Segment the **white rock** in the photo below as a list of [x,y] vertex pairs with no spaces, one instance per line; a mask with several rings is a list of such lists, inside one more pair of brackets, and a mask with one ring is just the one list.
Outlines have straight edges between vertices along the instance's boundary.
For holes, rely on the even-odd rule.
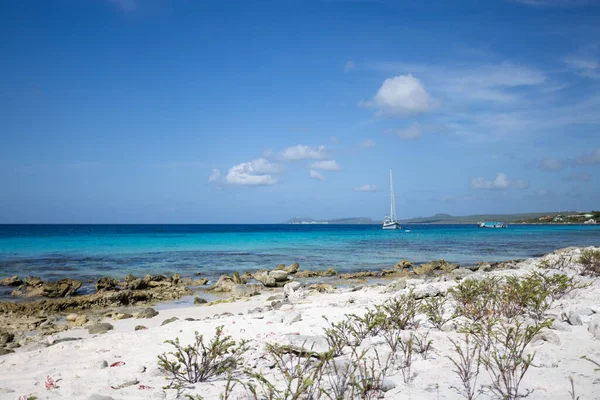
[[302,349],[314,352],[321,353],[325,352],[329,350],[329,345],[325,337],[308,335],[285,334],[278,337],[278,344],[282,345],[286,345],[290,346],[295,349],[300,350]]
[[556,331],[570,332],[572,329],[570,325],[565,322],[556,320],[554,320],[551,326],[551,329],[558,330]]
[[551,331],[544,331],[535,335],[532,340],[531,343],[535,343],[541,341],[552,343],[558,346],[560,346],[560,339],[557,334]]
[[295,303],[306,298],[308,294],[302,287],[302,285],[298,282],[294,281],[294,282],[287,283],[284,287],[284,295],[291,303]]
[[573,311],[570,311],[567,317],[568,322],[572,325],[582,325],[583,323],[580,315]]
[[101,395],[97,394],[92,394],[86,399],[89,400],[114,400],[114,398],[110,396]]
[[600,317],[596,317],[589,321],[588,326],[588,332],[597,339],[600,339]]
[[302,320],[302,316],[301,312],[297,311],[291,311],[289,312],[288,312],[283,315],[282,322],[287,325],[290,325],[294,323]]
[[73,313],[66,316],[66,321],[72,322],[76,320],[78,316],[78,314]]
[[108,367],[108,362],[105,360],[99,360],[101,361],[97,361],[94,363],[94,367],[98,369],[103,369]]
[[386,392],[395,388],[396,386],[396,385],[391,379],[387,378],[386,378],[381,382],[380,387],[380,389],[384,392]]

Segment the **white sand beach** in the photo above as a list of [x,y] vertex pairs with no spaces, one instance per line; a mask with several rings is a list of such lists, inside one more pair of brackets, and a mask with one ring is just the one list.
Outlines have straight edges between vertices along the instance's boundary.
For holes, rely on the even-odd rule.
[[[249,348],[234,377],[245,383],[254,381],[242,370],[259,371],[276,387],[282,387],[284,381],[265,349],[266,343],[311,347],[314,352],[327,350],[324,330],[329,322],[342,321],[347,313],[361,315],[391,298],[406,294],[412,289],[419,299],[431,296],[447,296],[446,315],[450,314],[457,303],[446,291],[466,279],[482,279],[495,276],[525,276],[535,271],[548,274],[564,274],[590,286],[574,290],[552,303],[544,317],[555,318],[552,327],[542,329],[526,348],[526,354],[535,354],[532,364],[523,377],[520,393],[531,392],[527,399],[575,399],[588,400],[600,398],[600,373],[593,370],[599,367],[580,357],[585,356],[600,363],[600,278],[580,275],[580,266],[576,261],[582,250],[573,248],[553,253],[542,258],[524,260],[511,269],[457,272],[433,278],[402,279],[363,287],[337,289],[332,293],[320,293],[303,289],[287,290],[291,300],[272,310],[268,293],[222,304],[193,306],[160,310],[158,315],[149,319],[104,320],[115,328],[103,334],[91,335],[84,328],[70,329],[47,338],[47,344],[33,344],[15,349],[15,353],[0,356],[0,399],[176,399],[178,390],[162,388],[167,385],[166,374],[158,365],[158,355],[174,349],[164,341],[177,338],[185,345],[193,343],[195,330],[202,333],[207,341],[213,337],[216,327],[222,325],[225,333],[237,341],[247,339]],[[419,327],[403,332],[403,339],[412,332],[420,338],[427,334],[432,346],[424,360],[423,354],[413,353],[409,382],[405,382],[400,366],[391,367],[378,388],[364,398],[406,399],[463,399],[454,387],[462,387],[449,356],[456,357],[450,338],[458,342],[465,336],[457,331],[462,318],[446,323],[441,330],[434,327],[420,311],[416,317]],[[200,395],[205,399],[219,399],[224,390],[227,376],[222,374],[208,381],[187,385],[179,397]],[[360,345],[371,357],[374,348],[381,354],[389,353],[389,347],[381,334],[364,339]],[[230,395],[229,399],[253,399],[248,390],[239,382]],[[476,386],[478,391],[491,383],[489,372],[481,365]],[[351,350],[349,346],[336,360],[351,360]],[[319,384],[331,394],[330,379],[323,379]],[[539,267],[543,259],[562,271]],[[480,398],[497,398],[488,389]],[[566,256],[571,260],[567,264],[555,261]],[[163,321],[173,317],[179,319],[162,326]],[[573,379],[575,392],[572,396],[569,376]],[[136,325],[145,325],[147,329],[134,331]],[[82,338],[78,340],[59,342],[66,338]]]

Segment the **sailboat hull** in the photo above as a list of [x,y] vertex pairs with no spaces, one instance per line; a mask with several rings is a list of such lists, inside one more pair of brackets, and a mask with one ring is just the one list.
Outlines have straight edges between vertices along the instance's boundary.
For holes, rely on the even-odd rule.
[[401,225],[399,223],[395,222],[390,222],[392,223],[384,223],[383,225],[383,229],[386,230],[401,229]]

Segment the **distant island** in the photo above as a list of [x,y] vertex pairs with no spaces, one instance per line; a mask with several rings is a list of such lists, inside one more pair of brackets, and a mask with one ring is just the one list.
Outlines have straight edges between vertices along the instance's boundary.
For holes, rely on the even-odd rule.
[[[559,212],[547,212],[512,214],[482,214],[466,216],[454,216],[447,214],[438,214],[428,217],[418,217],[398,221],[404,224],[475,224],[482,221],[500,221],[509,223],[550,224],[566,224],[570,223],[579,224],[591,224],[600,223],[600,211],[592,211],[588,212],[576,211],[563,211]],[[286,224],[381,224],[383,220],[377,220],[367,217],[354,217],[322,220],[318,220],[311,218],[299,218],[295,217],[283,223]]]

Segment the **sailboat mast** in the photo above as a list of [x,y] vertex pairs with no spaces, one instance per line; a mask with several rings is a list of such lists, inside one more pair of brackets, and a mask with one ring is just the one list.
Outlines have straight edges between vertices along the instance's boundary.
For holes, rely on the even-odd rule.
[[390,170],[390,217],[392,221],[395,221],[395,203],[393,187],[392,172],[391,168]]

